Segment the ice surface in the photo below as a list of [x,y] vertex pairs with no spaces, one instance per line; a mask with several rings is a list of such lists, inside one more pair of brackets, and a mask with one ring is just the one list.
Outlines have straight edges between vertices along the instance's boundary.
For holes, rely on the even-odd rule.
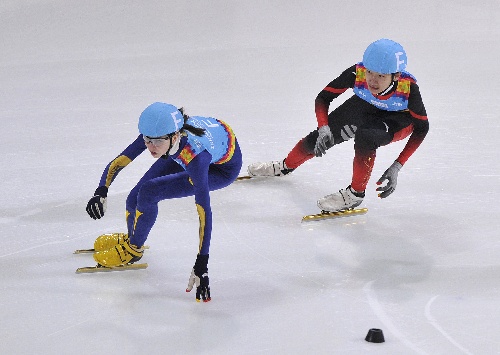
[[[500,132],[497,63],[500,52],[500,1],[346,1],[326,0],[296,1],[147,1],[3,0],[0,4],[1,153],[0,250],[0,354],[499,354],[500,345],[500,277],[498,136]],[[316,199],[346,186],[350,180],[353,151],[351,142],[339,146],[282,179],[244,181],[212,194],[214,226],[209,267],[213,300],[207,304],[196,303],[193,295],[184,292],[197,251],[197,214],[192,198],[160,202],[160,216],[147,241],[151,248],[145,255],[147,270],[77,275],[76,267],[94,265],[91,256],[71,254],[74,249],[91,247],[96,236],[103,232],[124,231],[124,204],[127,193],[154,160],[145,154],[121,173],[110,190],[106,217],[94,222],[84,211],[106,164],[137,136],[137,116],[152,101],[166,101],[185,108],[189,114],[219,117],[233,126],[242,148],[245,166],[254,161],[282,159],[298,140],[316,126],[313,101],[319,91],[343,70],[360,59],[367,44],[381,37],[395,38],[405,46],[409,59],[408,69],[418,78],[431,126],[430,134],[401,171],[396,193],[384,201],[376,198],[375,181],[400,153],[404,141],[380,149],[364,205],[370,213],[351,218],[301,224],[302,215],[316,212]],[[363,340],[370,328],[383,328],[386,343],[369,344]]]

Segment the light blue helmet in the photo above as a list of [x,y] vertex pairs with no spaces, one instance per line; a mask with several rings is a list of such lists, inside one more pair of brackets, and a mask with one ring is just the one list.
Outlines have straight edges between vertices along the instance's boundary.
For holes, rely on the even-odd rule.
[[365,51],[363,57],[363,65],[368,69],[375,72],[383,74],[392,74],[405,70],[407,63],[407,59],[406,52],[400,44],[394,41],[387,39],[380,39],[370,44]]
[[179,110],[174,105],[159,102],[155,102],[147,107],[140,115],[138,126],[139,132],[145,136],[152,137],[161,137],[178,131],[182,128],[184,120],[183,121],[183,116]]

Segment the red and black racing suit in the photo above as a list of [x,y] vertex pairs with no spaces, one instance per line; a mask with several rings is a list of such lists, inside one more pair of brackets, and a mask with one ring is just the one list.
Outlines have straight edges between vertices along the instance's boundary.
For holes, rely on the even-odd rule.
[[[315,101],[315,110],[318,127],[328,124],[331,130],[334,140],[332,146],[354,138],[355,155],[353,165],[353,174],[351,186],[356,191],[364,191],[370,177],[374,162],[377,148],[405,138],[411,134],[409,139],[396,161],[403,165],[419,146],[424,139],[429,129],[426,111],[416,82],[411,81],[408,99],[408,108],[400,111],[389,111],[379,108],[355,95],[347,100],[337,108],[328,114],[330,103],[341,94],[355,85],[357,65],[353,65],[332,81],[319,93]],[[318,131],[314,130],[298,142],[285,159],[286,166],[290,169],[295,169],[306,161],[314,157],[314,149],[318,136]],[[389,99],[395,92],[398,85],[396,80],[390,89],[381,96],[376,97],[380,100]]]

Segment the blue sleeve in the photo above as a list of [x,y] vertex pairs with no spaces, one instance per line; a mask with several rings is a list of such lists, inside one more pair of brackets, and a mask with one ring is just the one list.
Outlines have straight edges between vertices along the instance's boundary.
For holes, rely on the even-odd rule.
[[212,157],[210,153],[206,151],[202,151],[185,167],[190,177],[195,191],[195,201],[200,222],[199,235],[200,240],[199,247],[199,254],[204,255],[209,254],[212,226],[212,214],[210,202],[210,197],[208,179],[209,168]]
[[141,135],[139,135],[127,148],[107,165],[102,174],[100,181],[99,186],[105,186],[109,188],[111,184],[114,180],[120,171],[144,151],[147,148]]

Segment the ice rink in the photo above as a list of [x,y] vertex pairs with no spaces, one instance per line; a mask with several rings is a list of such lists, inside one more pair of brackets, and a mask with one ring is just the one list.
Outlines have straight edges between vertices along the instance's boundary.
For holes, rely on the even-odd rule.
[[[0,74],[1,178],[3,190],[0,196],[0,354],[303,354],[500,354],[500,244],[499,81],[496,65],[500,54],[500,1],[340,1],[336,0],[280,1],[151,1],[1,0]],[[296,142],[316,127],[314,98],[330,81],[361,58],[366,45],[384,36],[402,43],[408,53],[408,70],[417,77],[429,119],[431,132],[400,172],[396,192],[384,201],[377,198],[375,182],[399,154],[407,140],[380,148],[363,207],[370,209],[366,215],[328,221],[300,223],[303,215],[317,212],[316,199],[348,186],[352,175],[353,141],[337,146],[283,178],[243,181],[211,194],[214,222],[209,268],[212,302],[199,304],[185,289],[198,249],[198,218],[193,198],[164,201],[147,242],[150,248],[141,259],[150,265],[145,270],[76,275],[77,267],[94,265],[91,255],[73,255],[75,249],[91,247],[99,233],[125,231],[125,200],[130,189],[155,160],[146,152],[123,170],[110,188],[106,217],[95,222],[84,211],[106,165],[138,136],[137,123],[140,112],[152,102],[162,101],[185,107],[188,114],[214,116],[232,125],[242,149],[245,167],[252,162],[283,159]],[[382,328],[386,342],[377,345],[363,340],[370,328]],[[348,92],[333,102],[332,109],[353,93]]]

